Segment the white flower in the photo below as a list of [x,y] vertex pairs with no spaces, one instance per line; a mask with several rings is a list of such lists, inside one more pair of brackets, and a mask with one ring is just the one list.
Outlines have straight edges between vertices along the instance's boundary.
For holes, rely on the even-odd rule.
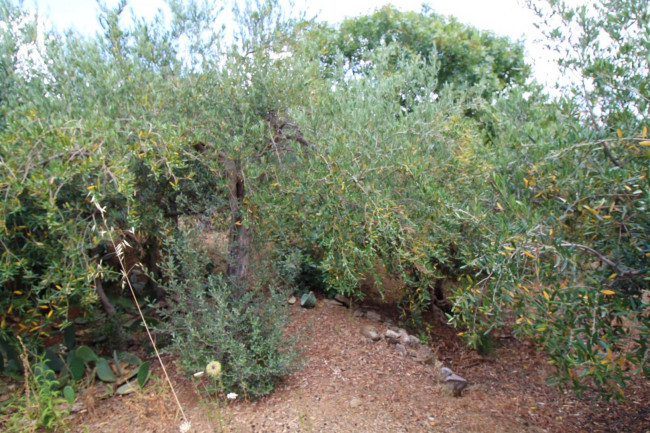
[[181,433],[187,433],[190,431],[191,427],[191,423],[187,421],[186,421],[182,423],[181,424],[179,428],[179,429]]
[[221,366],[220,362],[216,361],[212,361],[206,366],[206,370],[205,370],[208,375],[214,378],[218,377],[220,375],[221,371]]
[[226,395],[227,399],[231,400],[235,400],[238,396],[238,394],[233,392],[230,393]]

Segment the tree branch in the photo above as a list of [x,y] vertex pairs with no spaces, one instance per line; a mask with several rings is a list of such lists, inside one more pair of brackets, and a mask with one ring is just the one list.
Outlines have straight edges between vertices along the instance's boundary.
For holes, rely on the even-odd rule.
[[621,164],[615,159],[608,146],[606,142],[602,142],[603,149],[605,153],[608,158],[615,166],[620,168]]
[[625,269],[616,263],[606,257],[601,253],[587,246],[572,243],[564,241],[559,245],[563,247],[575,248],[589,253],[596,256],[603,262],[615,269],[620,276],[629,276],[640,275],[647,272],[646,270],[630,269]]

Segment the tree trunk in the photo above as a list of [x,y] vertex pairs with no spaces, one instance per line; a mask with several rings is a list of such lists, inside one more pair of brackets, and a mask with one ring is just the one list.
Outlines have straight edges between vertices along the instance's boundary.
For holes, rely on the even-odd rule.
[[150,285],[153,290],[156,297],[159,301],[164,300],[166,294],[163,288],[157,283],[161,281],[162,273],[159,266],[160,260],[160,250],[158,244],[158,237],[153,236],[148,238],[144,245],[146,266],[148,272]]
[[245,189],[245,183],[240,161],[230,159],[220,156],[225,166],[228,179],[228,188],[231,217],[229,247],[229,259],[227,269],[227,274],[230,279],[239,289],[239,294],[243,295],[248,277],[250,258],[250,236],[248,228],[242,223],[242,211],[241,206],[246,194]]
[[444,286],[445,278],[436,279],[434,286],[431,288],[430,286],[430,295],[432,308],[439,308],[443,313],[447,314],[451,314],[453,310],[453,304],[447,299],[445,295]]
[[108,316],[114,316],[116,312],[115,308],[110,301],[108,297],[103,289],[103,285],[101,280],[98,276],[94,279],[95,287],[96,291],[104,309]]

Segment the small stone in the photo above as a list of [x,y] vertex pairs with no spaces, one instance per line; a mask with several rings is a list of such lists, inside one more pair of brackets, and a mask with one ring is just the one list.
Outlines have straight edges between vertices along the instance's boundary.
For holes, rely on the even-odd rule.
[[394,332],[399,333],[400,328],[392,323],[387,325],[387,328]]
[[371,320],[376,321],[381,321],[381,315],[374,311],[370,310],[366,312],[366,317]]
[[429,346],[421,345],[417,351],[415,357],[415,361],[428,365],[433,365],[435,361],[435,355]]
[[395,345],[395,349],[400,355],[405,356],[408,354],[408,353],[404,345],[398,343],[398,344]]
[[288,298],[287,302],[291,305],[295,304],[296,300],[296,297],[294,296],[292,296]]
[[467,386],[467,380],[455,374],[454,374],[452,370],[444,366],[441,370],[441,374],[443,377],[446,384],[452,393],[453,397],[460,397],[463,389]]
[[382,338],[381,337],[379,333],[375,327],[370,325],[366,325],[362,327],[361,332],[363,336],[368,338],[372,340],[373,341],[377,341]]
[[343,305],[333,299],[325,299],[324,302],[325,303],[332,306],[336,307],[340,307]]
[[364,317],[366,312],[362,309],[358,309],[353,312],[353,317],[358,318]]
[[364,402],[360,399],[355,397],[350,402],[350,407],[352,408],[356,408],[360,406]]
[[387,338],[388,337],[398,339],[400,336],[401,335],[393,330],[389,329],[388,329],[385,334]]
[[444,366],[440,369],[440,373],[441,375],[443,380],[447,377],[453,374],[453,371],[447,367],[444,367]]
[[338,294],[336,295],[335,295],[333,299],[343,305],[343,306],[350,307],[351,303],[350,299],[342,295]]
[[397,344],[399,341],[399,334],[393,330],[387,329],[384,335],[386,339],[386,341],[390,344]]
[[406,339],[402,341],[403,344],[408,347],[415,348],[419,348],[421,344],[420,343],[419,339],[416,337],[411,335],[407,335]]

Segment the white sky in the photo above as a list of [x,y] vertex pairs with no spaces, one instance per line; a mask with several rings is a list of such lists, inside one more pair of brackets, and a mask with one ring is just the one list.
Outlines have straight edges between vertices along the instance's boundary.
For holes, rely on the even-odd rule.
[[[522,0],[425,0],[436,13],[455,16],[459,21],[470,24],[482,30],[491,30],[497,34],[517,39],[526,39],[527,61],[533,65],[535,77],[542,83],[553,86],[559,75],[550,54],[533,41],[539,39],[539,34],[533,24],[535,20],[534,14],[525,7]],[[49,21],[60,30],[73,27],[81,33],[91,34],[100,29],[97,20],[97,5],[95,0],[27,0],[26,4],[37,4],[42,17]],[[420,11],[423,0],[324,0],[295,0],[296,7],[307,11],[309,17],[317,14],[320,19],[334,23],[346,18],[369,13],[390,2],[402,10]],[[150,17],[161,7],[166,7],[164,0],[130,0],[127,5],[139,16]],[[109,4],[116,4],[118,0],[103,0]]]

